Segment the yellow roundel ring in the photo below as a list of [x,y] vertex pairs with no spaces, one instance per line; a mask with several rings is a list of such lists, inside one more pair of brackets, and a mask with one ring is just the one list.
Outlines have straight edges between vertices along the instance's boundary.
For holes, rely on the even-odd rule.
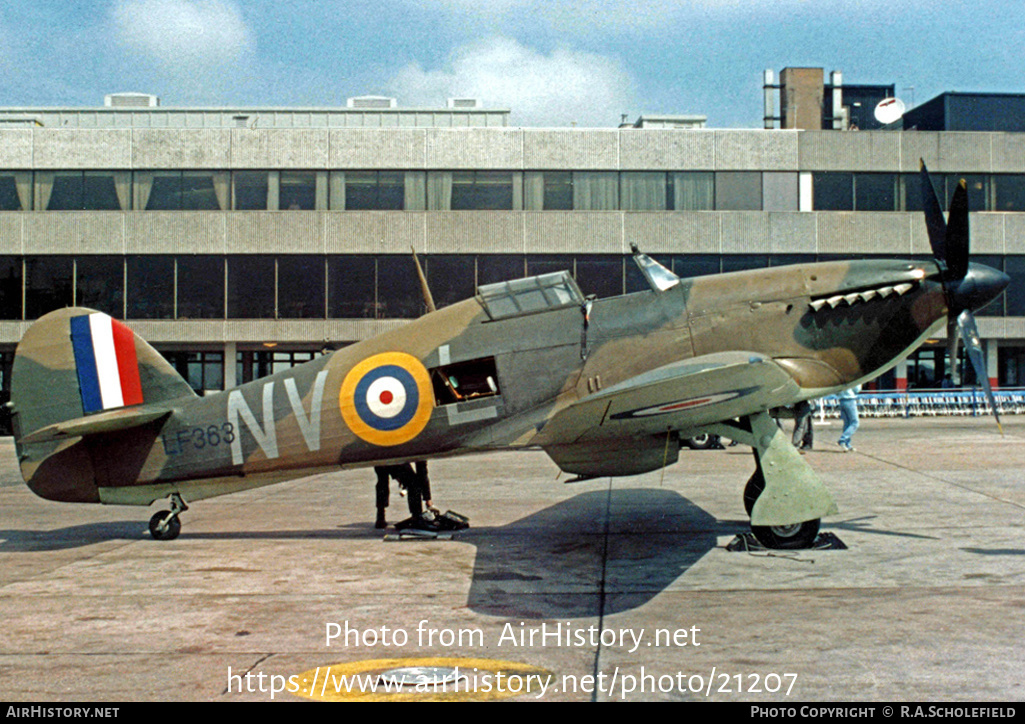
[[339,407],[343,419],[351,431],[361,439],[374,445],[389,446],[399,445],[416,437],[429,421],[433,408],[433,390],[429,374],[418,359],[406,353],[390,352],[371,356],[354,366],[345,376],[339,394]]

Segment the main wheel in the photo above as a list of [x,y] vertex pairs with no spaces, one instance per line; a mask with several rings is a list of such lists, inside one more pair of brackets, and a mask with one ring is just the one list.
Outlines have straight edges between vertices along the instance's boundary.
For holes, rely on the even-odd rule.
[[707,433],[703,433],[696,436],[686,439],[685,442],[691,449],[698,450],[713,449],[719,441],[719,436]]
[[149,530],[153,538],[157,540],[172,540],[178,537],[181,529],[181,523],[179,517],[167,510],[155,513],[151,518],[149,522]]
[[767,548],[780,549],[802,549],[809,548],[814,542],[818,534],[820,526],[820,519],[816,519],[786,526],[752,526],[752,531],[756,538]]

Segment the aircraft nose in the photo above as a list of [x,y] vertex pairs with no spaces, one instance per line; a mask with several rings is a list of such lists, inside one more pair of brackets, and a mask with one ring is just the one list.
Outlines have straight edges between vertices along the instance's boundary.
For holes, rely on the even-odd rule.
[[1010,284],[1010,279],[1005,273],[985,265],[970,262],[967,274],[952,290],[951,299],[955,308],[977,310],[996,298]]

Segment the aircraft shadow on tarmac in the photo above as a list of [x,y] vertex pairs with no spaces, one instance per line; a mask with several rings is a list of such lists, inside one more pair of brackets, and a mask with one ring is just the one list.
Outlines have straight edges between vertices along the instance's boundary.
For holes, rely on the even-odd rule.
[[748,521],[720,521],[678,493],[657,488],[586,492],[501,527],[471,529],[463,539],[478,546],[467,604],[472,611],[497,616],[530,618],[585,617],[633,609],[651,600],[717,545],[717,536],[740,533],[747,529]]

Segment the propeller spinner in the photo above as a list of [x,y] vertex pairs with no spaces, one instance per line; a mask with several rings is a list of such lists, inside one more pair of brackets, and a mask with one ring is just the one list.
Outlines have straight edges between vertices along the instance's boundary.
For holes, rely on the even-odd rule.
[[953,366],[957,356],[959,339],[964,338],[965,347],[978,379],[982,385],[998,425],[1002,429],[974,316],[972,311],[983,306],[997,296],[1011,281],[1004,273],[985,265],[970,263],[969,210],[966,183],[961,179],[951,201],[947,220],[943,215],[940,204],[926,166],[922,161],[921,172],[923,205],[931,249],[939,267],[948,309],[948,358]]

